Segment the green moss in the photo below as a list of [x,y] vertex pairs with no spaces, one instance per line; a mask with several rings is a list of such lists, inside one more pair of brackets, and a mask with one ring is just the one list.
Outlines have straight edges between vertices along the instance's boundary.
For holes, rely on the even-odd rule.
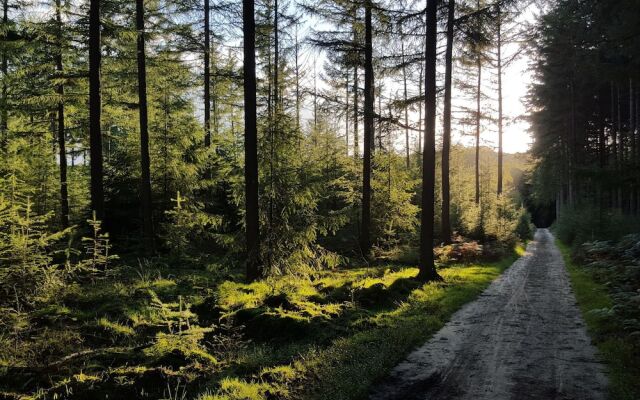
[[640,352],[628,338],[618,336],[617,333],[621,332],[621,328],[618,323],[605,313],[597,311],[611,308],[613,303],[605,284],[599,282],[589,270],[580,267],[572,261],[570,248],[559,240],[556,242],[563,255],[578,304],[587,325],[588,331],[607,365],[609,376],[610,398],[618,400],[632,400],[640,398]]

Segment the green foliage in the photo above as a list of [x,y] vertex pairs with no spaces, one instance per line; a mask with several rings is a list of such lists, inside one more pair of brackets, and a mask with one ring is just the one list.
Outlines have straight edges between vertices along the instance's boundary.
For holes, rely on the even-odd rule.
[[604,210],[596,206],[584,205],[570,209],[563,209],[553,226],[553,230],[561,241],[577,249],[581,245],[586,242],[596,240],[615,240],[621,238],[623,235],[640,231],[640,218],[622,214],[619,210],[612,209]]
[[36,301],[46,301],[56,294],[63,284],[63,272],[54,260],[52,246],[69,234],[69,230],[50,232],[47,224],[54,213],[41,215],[34,211],[31,197],[24,185],[14,174],[0,181],[0,305],[20,311],[25,307],[32,307]]
[[640,332],[639,299],[637,289],[640,284],[639,264],[640,258],[640,238],[637,234],[627,236],[617,242],[603,242],[597,241],[585,244],[577,255],[577,262],[572,258],[570,248],[559,240],[558,243],[568,268],[576,298],[591,335],[601,355],[607,363],[610,385],[609,389],[611,398],[629,400],[637,398],[640,394],[640,388],[637,377],[640,372],[639,354]]

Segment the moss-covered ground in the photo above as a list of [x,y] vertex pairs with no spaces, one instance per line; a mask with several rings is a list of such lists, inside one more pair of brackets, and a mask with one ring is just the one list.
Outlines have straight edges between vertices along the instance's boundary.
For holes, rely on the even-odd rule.
[[459,307],[473,299],[518,256],[515,252],[498,262],[452,265],[439,269],[445,282],[421,284],[414,280],[418,269],[404,266],[389,265],[318,272],[312,275],[276,277],[249,284],[242,283],[238,277],[200,270],[177,268],[158,263],[116,271],[109,277],[71,286],[54,302],[33,313],[16,315],[11,322],[16,328],[28,325],[29,329],[19,329],[20,334],[0,336],[0,398],[69,399],[324,399],[359,399],[365,396],[370,385],[382,377],[412,349],[438,330]]

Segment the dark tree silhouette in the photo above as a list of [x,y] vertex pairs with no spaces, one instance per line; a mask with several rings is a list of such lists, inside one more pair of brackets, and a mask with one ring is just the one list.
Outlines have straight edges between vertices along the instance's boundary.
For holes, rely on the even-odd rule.
[[98,219],[105,220],[103,177],[103,163],[101,121],[101,35],[100,8],[100,0],[91,0],[89,14],[89,115],[90,145],[91,206]]
[[150,165],[148,123],[147,89],[146,80],[145,26],[144,25],[144,0],[136,0],[137,53],[139,110],[140,136],[140,149],[141,175],[140,188],[141,212],[143,220],[143,232],[145,247],[147,253],[153,253],[154,229],[153,231],[151,182]]
[[426,31],[425,62],[425,132],[423,156],[422,189],[422,204],[420,235],[420,261],[418,279],[423,281],[442,280],[435,268],[433,247],[434,237],[435,165],[435,131],[436,109],[436,68],[437,56],[436,52],[437,38],[437,16],[438,0],[427,0],[426,17],[427,26]]
[[244,60],[243,64],[244,96],[245,140],[244,146],[245,156],[245,205],[246,209],[245,218],[247,257],[246,277],[248,281],[256,280],[261,274],[259,247],[259,221],[258,198],[258,171],[257,138],[256,84],[255,43],[255,25],[254,4],[253,0],[243,0],[243,10]]

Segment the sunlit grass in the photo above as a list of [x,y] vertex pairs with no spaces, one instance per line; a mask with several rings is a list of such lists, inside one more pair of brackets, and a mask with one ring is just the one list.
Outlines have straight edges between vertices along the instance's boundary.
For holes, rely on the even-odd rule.
[[[425,341],[445,324],[453,312],[482,292],[490,282],[500,275],[524,250],[520,247],[513,255],[495,263],[472,265],[457,265],[438,270],[446,281],[415,286],[391,307],[383,307],[373,312],[359,309],[358,302],[347,306],[346,315],[353,313],[352,321],[342,321],[352,328],[346,334],[335,337],[328,346],[318,346],[313,341],[285,344],[279,347],[277,354],[272,353],[273,348],[268,345],[251,347],[239,362],[243,364],[263,365],[272,363],[271,367],[263,368],[251,378],[225,378],[214,392],[202,395],[201,400],[242,399],[260,400],[272,397],[296,399],[363,399],[372,383],[384,376],[414,348]],[[327,295],[321,288],[380,288],[380,293],[393,297],[393,290],[406,290],[407,282],[418,274],[418,269],[389,266],[326,272],[311,283],[298,280],[298,286],[287,286],[281,283],[270,283],[271,294],[284,289],[295,302],[308,297]],[[222,303],[229,307],[254,306],[269,296],[266,283],[256,283],[251,285],[233,284],[222,289]],[[273,364],[279,356],[290,361],[280,365]]]

